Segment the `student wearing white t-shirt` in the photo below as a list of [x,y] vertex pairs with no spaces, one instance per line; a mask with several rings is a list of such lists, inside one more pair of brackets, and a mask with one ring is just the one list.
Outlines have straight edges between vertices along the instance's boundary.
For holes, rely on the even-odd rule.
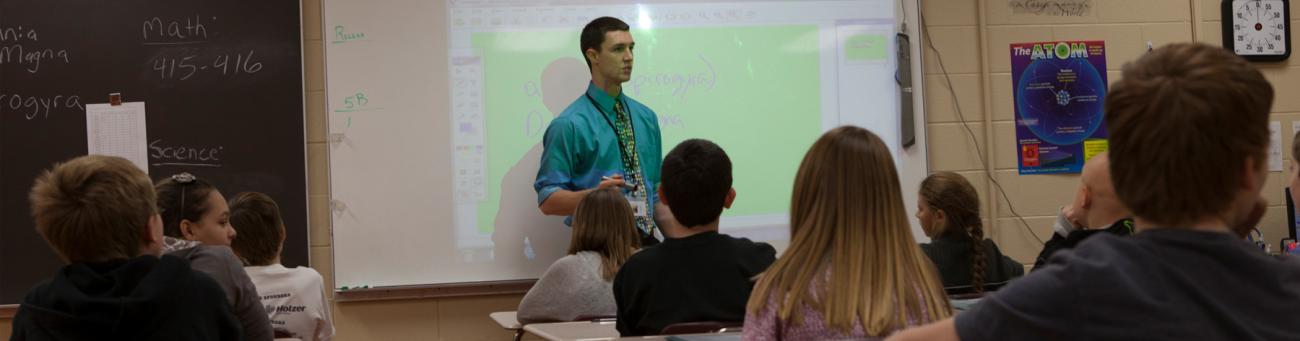
[[329,340],[335,335],[331,315],[321,275],[313,269],[306,267],[287,268],[280,264],[280,255],[285,237],[284,227],[277,204],[267,195],[255,192],[243,192],[233,197],[229,203],[231,224],[240,231],[231,244],[234,251],[246,264],[245,270],[256,286],[277,337],[297,338],[306,341]]

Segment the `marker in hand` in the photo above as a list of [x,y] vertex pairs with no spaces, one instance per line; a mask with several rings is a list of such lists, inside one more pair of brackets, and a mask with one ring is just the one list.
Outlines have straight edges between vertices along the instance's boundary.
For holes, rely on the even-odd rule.
[[[611,176],[603,176],[601,177],[602,181],[611,181],[615,180],[622,181],[622,178],[615,178]],[[635,190],[636,186],[631,185],[626,182],[621,182],[620,185],[621,186],[630,190]]]

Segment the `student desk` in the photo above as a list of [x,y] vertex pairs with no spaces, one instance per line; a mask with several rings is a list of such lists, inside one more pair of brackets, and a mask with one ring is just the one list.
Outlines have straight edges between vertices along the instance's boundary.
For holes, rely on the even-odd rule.
[[536,324],[529,324],[524,326],[523,330],[547,340],[557,341],[566,340],[612,340],[620,337],[620,333],[616,329],[615,321],[602,321],[596,322],[580,321],[578,322],[544,323]]
[[[580,340],[585,341],[626,340],[639,340],[643,341],[654,340],[667,340],[670,335],[639,336],[631,337],[621,337],[615,326],[615,322],[611,321],[589,322],[582,321],[578,322],[567,322],[534,324],[524,325],[524,330],[547,340],[558,341]],[[695,334],[679,336],[693,336],[716,337],[723,339],[739,339],[740,332],[734,333]]]
[[522,326],[517,320],[517,311],[505,311],[503,312],[494,312],[489,314],[490,317],[503,328],[514,333],[514,340],[518,341],[522,338],[523,332]]
[[682,337],[691,340],[726,341],[737,340],[741,340],[741,332],[729,332],[727,333],[695,334],[675,335],[661,335],[649,336],[627,337],[622,337],[612,340],[668,340],[668,337],[675,336]]

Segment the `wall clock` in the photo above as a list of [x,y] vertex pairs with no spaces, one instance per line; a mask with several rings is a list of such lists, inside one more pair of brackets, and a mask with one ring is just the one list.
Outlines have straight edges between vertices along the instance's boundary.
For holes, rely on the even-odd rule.
[[1238,55],[1252,61],[1279,61],[1287,59],[1291,52],[1289,16],[1289,0],[1222,0],[1221,8],[1223,46]]

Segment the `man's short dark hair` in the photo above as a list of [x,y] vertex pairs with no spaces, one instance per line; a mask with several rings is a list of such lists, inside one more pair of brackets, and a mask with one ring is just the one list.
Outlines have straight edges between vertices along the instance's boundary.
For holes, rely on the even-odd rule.
[[600,47],[604,40],[606,33],[613,31],[630,31],[629,25],[622,20],[612,17],[605,16],[594,19],[585,26],[580,37],[580,54],[590,69],[591,63],[585,56],[585,51],[589,49],[594,49],[600,52]]
[[679,144],[667,154],[662,164],[661,179],[661,190],[671,211],[679,223],[687,227],[703,225],[716,221],[722,212],[725,201],[732,187],[732,165],[728,156],[720,147],[711,141],[700,139],[690,139]]

